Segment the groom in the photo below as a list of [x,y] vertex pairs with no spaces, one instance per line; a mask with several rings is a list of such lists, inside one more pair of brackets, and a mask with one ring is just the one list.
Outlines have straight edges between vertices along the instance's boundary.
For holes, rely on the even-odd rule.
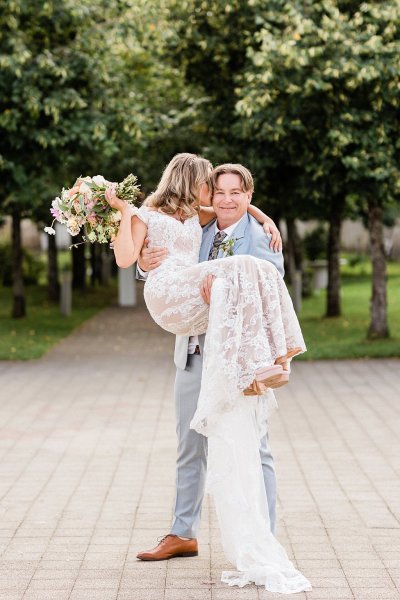
[[[198,555],[197,533],[199,529],[207,463],[207,439],[189,427],[197,407],[202,375],[202,353],[205,335],[198,338],[177,336],[174,359],[177,368],[175,390],[178,447],[176,489],[176,501],[172,529],[154,549],[139,553],[136,558],[147,561],[164,560],[179,556],[194,556]],[[204,228],[199,261],[213,260],[228,254],[248,254],[272,262],[283,276],[284,271],[282,251],[275,252],[271,249],[262,227],[247,211],[253,193],[254,185],[250,171],[240,164],[223,164],[213,170],[213,205],[217,218]],[[273,458],[270,451],[267,436],[260,441],[260,457],[268,502],[269,517],[273,534],[276,526],[276,480]],[[162,249],[145,249],[140,258],[139,274],[145,279],[145,272],[154,268],[166,257]],[[202,295],[205,301],[209,302],[212,279],[206,278],[202,285]]]

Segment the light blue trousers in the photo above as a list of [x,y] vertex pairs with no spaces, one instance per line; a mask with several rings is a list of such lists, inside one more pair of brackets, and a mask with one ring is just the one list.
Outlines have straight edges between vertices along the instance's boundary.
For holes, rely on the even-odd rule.
[[[176,416],[178,444],[176,479],[176,500],[173,525],[171,530],[172,534],[190,538],[196,538],[199,530],[201,514],[201,509],[204,493],[207,464],[207,438],[192,430],[189,426],[196,410],[200,390],[202,370],[202,357],[198,355],[188,355],[188,362],[185,370],[177,369],[175,385]],[[276,478],[273,458],[270,451],[267,435],[260,442],[260,455],[267,497],[271,530],[275,534],[276,522],[276,497],[277,493]]]

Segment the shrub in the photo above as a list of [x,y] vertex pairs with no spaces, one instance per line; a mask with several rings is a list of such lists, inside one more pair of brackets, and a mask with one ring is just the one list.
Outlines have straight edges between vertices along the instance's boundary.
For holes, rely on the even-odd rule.
[[366,262],[366,258],[362,255],[358,254],[353,254],[355,255],[351,255],[348,259],[348,264],[352,267],[354,267],[363,263],[364,262]]
[[327,246],[328,238],[327,233],[325,229],[322,225],[320,225],[304,236],[303,243],[306,255],[309,260],[312,261],[320,259],[327,259]]
[[[23,255],[22,266],[24,283],[27,285],[32,284],[37,284],[40,276],[44,269],[44,265],[40,259],[26,249],[22,250]],[[10,244],[2,244],[0,247],[0,283],[4,286],[12,286],[12,281],[11,247]]]

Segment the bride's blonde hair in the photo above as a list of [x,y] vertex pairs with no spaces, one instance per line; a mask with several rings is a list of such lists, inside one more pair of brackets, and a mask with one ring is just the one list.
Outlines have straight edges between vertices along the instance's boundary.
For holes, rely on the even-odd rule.
[[208,160],[194,154],[188,153],[180,153],[175,155],[165,169],[156,190],[148,196],[144,203],[144,205],[156,208],[161,212],[168,214],[173,214],[180,210],[183,218],[189,218],[196,214],[198,209],[194,204],[198,202],[198,194],[200,186],[206,182],[210,187],[212,165]]

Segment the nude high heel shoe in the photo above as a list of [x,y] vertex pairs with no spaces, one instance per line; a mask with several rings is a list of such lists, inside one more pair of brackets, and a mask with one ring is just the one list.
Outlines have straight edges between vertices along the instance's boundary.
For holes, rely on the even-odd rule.
[[291,358],[287,359],[283,362],[278,363],[283,367],[283,372],[280,378],[270,386],[272,389],[276,389],[285,385],[289,382],[289,378],[290,376],[291,370],[290,366]]
[[270,366],[263,368],[257,371],[255,379],[251,385],[247,388],[243,392],[245,396],[262,395],[270,388],[272,388],[274,383],[278,383],[283,375],[283,369],[281,365],[274,364]]

